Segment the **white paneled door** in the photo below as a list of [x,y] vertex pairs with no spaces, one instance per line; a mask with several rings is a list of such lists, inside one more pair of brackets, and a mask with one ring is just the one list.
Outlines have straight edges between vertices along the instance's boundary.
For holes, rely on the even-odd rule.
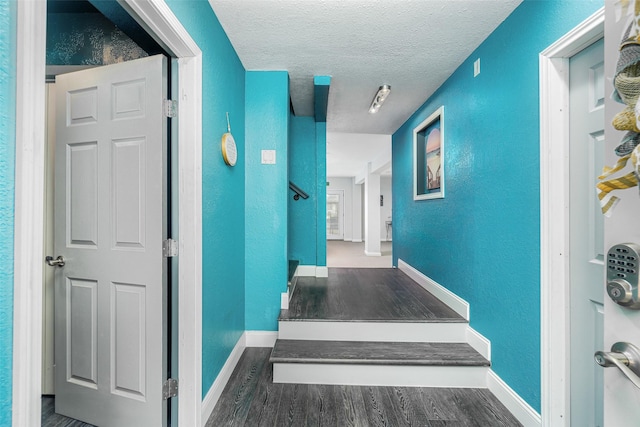
[[[637,186],[628,189],[616,190],[611,193],[621,199],[610,217],[605,219],[605,247],[607,259],[607,270],[612,283],[626,281],[630,284],[637,284],[638,257],[624,248],[613,246],[624,243],[640,244],[640,199]],[[608,363],[612,366],[604,368],[604,425],[608,427],[635,427],[640,425],[640,378],[635,377],[637,386],[629,379],[636,375],[627,371],[627,375],[613,363]],[[607,95],[611,93],[619,58],[622,54],[620,48],[624,31],[632,23],[634,8],[622,8],[626,3],[613,0],[606,0],[605,5],[605,64],[607,88]],[[609,354],[616,343],[629,343],[640,349],[640,311],[616,304],[605,292],[604,305],[605,320],[603,350]],[[627,134],[626,130],[615,130],[611,124],[615,116],[625,108],[625,104],[614,101],[613,97],[607,96],[605,106],[606,139],[605,164],[612,166],[621,158],[614,154],[614,150]],[[625,72],[632,82],[632,86],[625,85],[624,95],[629,104],[637,103],[637,93],[639,87],[637,65],[640,61],[637,46],[626,44],[633,49],[624,51],[624,59],[636,64]],[[623,359],[632,359],[629,363],[636,373],[640,373],[640,354],[633,355],[633,351],[622,351]],[[628,165],[612,177],[621,177],[627,175],[640,165],[634,166]],[[622,296],[620,287],[612,287],[611,294]],[[632,295],[634,299],[638,299],[637,289]],[[614,356],[620,357],[620,351],[614,351]],[[629,98],[629,90],[636,95]],[[637,31],[637,25],[632,25],[633,31]],[[604,280],[603,289],[609,280]],[[639,107],[635,105],[636,115]],[[636,33],[632,33],[635,41]],[[625,347],[617,346],[618,350]]]
[[601,368],[594,363],[593,354],[602,347],[604,316],[603,301],[604,223],[595,189],[603,165],[604,149],[604,105],[605,99],[604,64],[604,42],[602,39],[570,58],[570,153],[569,157],[570,207],[569,211],[571,300],[570,320],[571,424],[577,426],[603,427],[603,373]]
[[161,426],[166,424],[166,402],[162,397],[162,388],[166,373],[166,264],[162,249],[166,231],[166,119],[163,113],[163,101],[167,94],[166,57],[158,56],[57,76],[56,86],[55,256],[64,256],[64,267],[55,267],[55,367],[56,412],[102,427],[115,426]]

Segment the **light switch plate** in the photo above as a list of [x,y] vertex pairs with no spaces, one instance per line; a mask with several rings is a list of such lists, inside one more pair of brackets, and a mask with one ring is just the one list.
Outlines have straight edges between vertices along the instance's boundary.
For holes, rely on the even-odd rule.
[[264,164],[276,164],[276,150],[262,150],[261,153],[261,163]]
[[480,58],[478,58],[474,63],[474,77],[478,76],[480,73]]

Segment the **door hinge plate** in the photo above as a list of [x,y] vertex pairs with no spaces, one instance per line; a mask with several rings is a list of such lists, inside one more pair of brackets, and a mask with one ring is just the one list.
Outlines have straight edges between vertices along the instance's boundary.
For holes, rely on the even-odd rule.
[[178,109],[178,105],[176,100],[164,100],[164,106],[165,116],[169,118],[173,118],[177,116]]
[[163,400],[167,400],[178,395],[178,380],[176,379],[169,378],[164,382],[163,387]]
[[174,257],[178,255],[178,242],[172,239],[168,239],[163,241],[163,255],[165,258]]

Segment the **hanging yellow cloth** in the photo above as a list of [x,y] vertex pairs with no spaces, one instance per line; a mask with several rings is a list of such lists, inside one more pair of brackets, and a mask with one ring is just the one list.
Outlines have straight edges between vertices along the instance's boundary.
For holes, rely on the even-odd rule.
[[[640,173],[640,145],[634,149],[632,153],[621,158],[619,160],[613,168],[605,166],[603,170],[603,174],[598,177],[601,181],[596,185],[598,198],[599,198],[602,211],[605,216],[610,217],[614,208],[620,200],[620,198],[609,194],[614,190],[626,189],[638,186]],[[623,169],[627,164],[630,159],[634,170],[621,177],[616,178],[606,179],[613,174]]]

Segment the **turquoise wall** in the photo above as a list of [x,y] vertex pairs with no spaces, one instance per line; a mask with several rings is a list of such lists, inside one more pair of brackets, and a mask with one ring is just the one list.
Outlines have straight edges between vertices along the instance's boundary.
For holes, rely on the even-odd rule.
[[326,122],[328,99],[331,80],[331,76],[314,76],[314,117],[291,117],[289,152],[289,179],[309,194],[309,199],[294,201],[290,196],[289,203],[289,259],[297,260],[303,265],[326,266]]
[[301,265],[316,265],[316,240],[318,221],[316,209],[318,198],[317,192],[316,125],[314,117],[300,117],[290,116],[290,136],[288,158],[289,180],[295,184],[309,195],[308,199],[293,200],[293,191],[288,191],[288,251],[289,259],[298,260]]
[[15,115],[16,89],[15,85],[16,71],[15,42],[16,2],[3,0],[0,4],[0,28],[4,28],[0,33],[0,243],[0,257],[3,261],[0,276],[0,346],[1,350],[0,355],[0,426],[11,426],[12,394],[12,357],[13,281],[13,270],[14,258],[13,254],[14,220],[14,178],[15,156]]
[[[246,208],[245,227],[246,231],[245,250],[246,268],[245,272],[246,292],[246,330],[277,330],[277,320],[280,309],[280,294],[286,291],[288,270],[287,253],[287,238],[288,158],[287,154],[289,130],[289,86],[288,73],[284,71],[247,71],[246,76],[246,146],[244,158],[246,165],[246,180],[245,203]],[[276,164],[261,164],[261,150],[276,150]]]
[[319,220],[316,237],[316,266],[326,266],[326,183],[326,135],[327,129],[326,122],[316,122],[316,147],[317,195],[318,199],[317,208],[317,217]]
[[[540,412],[540,315],[539,120],[538,54],[552,43],[602,6],[602,1],[527,1],[519,6],[393,136],[393,243],[394,265],[400,258],[469,302],[471,307],[471,326],[492,341],[492,369],[532,406]],[[444,105],[446,198],[414,202],[412,196],[412,130],[440,105]],[[473,62],[481,58],[481,75],[473,78]]]
[[[245,263],[244,259],[245,225],[244,219],[245,205],[244,193],[245,177],[245,163],[242,156],[245,150],[245,70],[211,8],[207,0],[168,0],[167,3],[202,51],[203,70],[202,95],[203,121],[202,137],[203,179],[202,210],[203,232],[203,263],[202,326],[203,330],[202,355],[203,370],[202,385],[203,396],[207,393],[236,343],[245,329],[244,307],[245,303],[244,288]],[[227,128],[225,112],[229,112],[231,127],[238,149],[239,159],[235,167],[225,166],[221,153],[221,137]]]
[[[107,65],[140,58],[148,56],[148,54],[104,16],[98,13],[47,13],[47,46],[46,61],[47,65]],[[103,37],[96,37],[97,33]]]

